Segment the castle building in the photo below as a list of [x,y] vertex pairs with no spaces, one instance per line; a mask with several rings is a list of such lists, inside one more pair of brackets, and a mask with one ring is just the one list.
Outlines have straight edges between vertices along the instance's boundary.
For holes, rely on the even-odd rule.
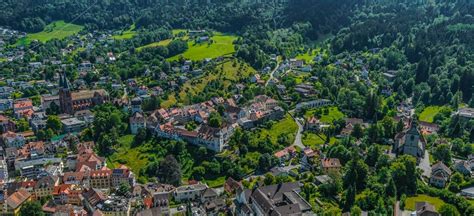
[[64,113],[73,114],[77,111],[89,109],[97,105],[99,105],[109,101],[109,96],[107,92],[103,89],[91,90],[85,90],[77,91],[73,92],[71,85],[65,74],[60,75],[59,88],[59,98],[61,111]]

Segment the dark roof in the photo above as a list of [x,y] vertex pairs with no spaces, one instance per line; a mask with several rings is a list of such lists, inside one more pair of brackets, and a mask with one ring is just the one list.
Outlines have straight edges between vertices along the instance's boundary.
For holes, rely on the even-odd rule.
[[35,186],[35,189],[42,188],[54,187],[55,183],[56,182],[58,177],[56,176],[53,177],[49,175],[47,175],[38,180],[38,181]]
[[435,207],[429,203],[425,202],[416,202],[415,205],[416,210],[417,214],[418,215],[422,215],[424,213],[428,213],[428,212],[432,213],[436,213],[437,214]]
[[203,197],[205,198],[210,197],[214,197],[219,195],[211,188],[207,188],[203,191],[202,196]]
[[432,168],[432,172],[435,172],[437,170],[442,170],[448,174],[449,175],[453,174],[452,173],[452,172],[443,162],[439,161],[433,165]]

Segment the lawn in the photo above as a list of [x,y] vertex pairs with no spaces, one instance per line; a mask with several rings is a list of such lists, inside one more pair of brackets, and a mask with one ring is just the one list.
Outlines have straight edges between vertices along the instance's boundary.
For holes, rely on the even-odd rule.
[[141,51],[143,49],[147,48],[151,48],[159,46],[166,46],[173,40],[169,39],[165,39],[167,40],[163,40],[158,42],[154,42],[140,47],[136,48],[137,51]]
[[180,54],[167,59],[171,61],[178,60],[180,56],[182,56],[187,59],[194,60],[202,60],[208,58],[214,58],[231,54],[235,52],[234,44],[233,43],[238,37],[230,35],[226,35],[219,33],[215,32],[213,37],[211,37],[212,43],[205,42],[201,43],[197,43],[191,40],[188,40],[188,50],[181,54]]
[[431,122],[429,123],[433,122],[433,119],[436,114],[440,112],[443,108],[442,106],[428,106],[420,113],[419,118],[420,121]]
[[[131,168],[133,172],[138,176],[140,169],[145,167],[149,163],[147,150],[144,146],[132,147],[131,145],[134,139],[134,135],[127,135],[119,138],[118,142],[120,146],[116,148],[114,153],[107,158],[107,164],[109,168],[114,168],[120,165],[120,164],[124,164],[130,168]],[[144,178],[140,180],[145,180]]]
[[255,137],[255,138],[259,137],[261,139],[266,137],[269,136],[272,143],[277,143],[278,137],[281,134],[289,134],[290,139],[292,144],[293,143],[297,130],[298,132],[298,127],[296,123],[290,115],[286,115],[286,117],[272,125],[273,126],[269,129],[261,129],[259,136]]
[[133,24],[128,30],[124,31],[119,34],[113,35],[113,39],[118,40],[124,40],[133,38],[137,33],[135,30],[135,24]]
[[191,97],[199,94],[204,91],[205,88],[209,82],[217,80],[224,85],[224,89],[227,89],[238,80],[243,77],[248,77],[252,74],[256,73],[256,70],[247,64],[243,62],[233,59],[234,60],[227,61],[216,66],[217,71],[212,72],[203,76],[194,78],[184,83],[179,93],[177,99],[174,95],[170,95],[167,100],[162,103],[162,107],[169,108],[177,103],[190,104],[191,102]]
[[295,58],[299,60],[303,60],[307,63],[312,63],[314,58],[318,55],[323,55],[321,56],[327,58],[329,54],[327,51],[320,48],[316,48],[316,49],[311,50],[311,52],[306,51],[303,53],[296,56]]
[[206,179],[202,181],[207,184],[210,188],[214,188],[223,186],[226,180],[226,177],[225,176],[221,176],[215,179],[211,180]]
[[[137,51],[141,51],[143,49],[147,48],[151,48],[159,46],[166,46],[174,39],[168,39],[156,42],[155,42],[139,47],[136,48]],[[185,34],[186,30],[184,29],[174,29],[172,30],[172,34],[175,38],[179,34],[184,32]],[[188,36],[185,36],[178,39],[184,40],[187,40]]]
[[[302,135],[302,141],[305,146],[308,146],[314,149],[317,148],[318,148],[325,143],[326,139],[326,135],[324,134],[320,134],[320,136],[316,135],[316,134],[311,132],[307,132]],[[330,144],[334,144],[337,138],[331,137],[330,142]]]
[[[328,114],[322,114],[320,120],[321,122],[330,124],[331,123],[335,120],[341,119],[345,117],[344,113],[343,113],[336,107],[330,107],[326,108],[318,108],[324,110],[324,109],[328,109]],[[314,115],[317,109],[311,109],[313,110],[308,110],[305,114],[305,118],[309,118]]]
[[405,209],[410,210],[415,210],[415,203],[418,202],[427,202],[435,206],[436,210],[439,210],[445,203],[444,201],[436,197],[432,197],[427,195],[422,194],[414,197],[408,197],[405,202]]
[[43,31],[37,33],[27,34],[27,36],[17,41],[16,45],[27,45],[32,42],[32,41],[37,40],[44,43],[52,39],[62,39],[67,37],[78,33],[84,28],[83,26],[70,23],[67,23],[61,20],[62,21],[56,21],[46,26]]

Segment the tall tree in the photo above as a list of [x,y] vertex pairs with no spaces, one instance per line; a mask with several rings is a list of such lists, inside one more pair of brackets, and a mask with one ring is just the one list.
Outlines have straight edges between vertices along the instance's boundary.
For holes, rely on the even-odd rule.
[[35,201],[26,201],[21,207],[19,214],[21,216],[43,216],[45,215],[42,210],[41,204],[39,202]]
[[171,184],[175,186],[179,186],[181,183],[181,175],[182,177],[181,167],[179,163],[175,158],[173,155],[168,155],[160,162],[158,170],[158,177],[160,181],[167,184]]

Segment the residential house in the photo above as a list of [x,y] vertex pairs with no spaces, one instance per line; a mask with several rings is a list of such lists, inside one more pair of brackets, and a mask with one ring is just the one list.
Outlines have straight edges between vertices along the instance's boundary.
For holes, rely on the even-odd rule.
[[135,178],[133,172],[128,167],[124,165],[120,165],[119,167],[112,170],[111,181],[111,186],[114,187],[119,187],[122,183],[129,184],[132,188],[135,184]]
[[302,169],[307,170],[313,170],[313,169],[317,164],[318,163],[314,160],[318,157],[319,153],[313,150],[309,147],[308,147],[303,150],[303,155],[300,161],[300,162]]
[[15,101],[13,105],[13,113],[15,117],[15,118],[19,119],[24,117],[29,119],[34,112],[33,107],[33,103],[31,99],[19,99]]
[[46,158],[42,158],[23,160],[19,160],[15,162],[14,167],[15,165],[15,170],[19,170],[21,175],[30,179],[34,179],[38,178],[38,176],[44,172],[44,167],[48,164],[57,166],[62,170],[63,166],[62,159],[60,158],[44,157]]
[[279,158],[280,163],[286,161],[295,156],[296,152],[296,149],[292,146],[288,147],[287,147],[284,149],[275,153],[274,155],[278,160]]
[[301,215],[311,212],[311,205],[298,194],[301,191],[299,182],[291,182],[289,183],[284,183],[260,187],[252,190],[246,189],[248,190],[239,189],[237,193],[236,204],[236,215]]
[[416,212],[416,216],[440,216],[440,214],[436,211],[435,206],[427,202],[416,202],[415,205]]
[[237,189],[242,188],[242,183],[235,180],[231,177],[229,177],[224,184],[224,190],[228,193],[233,194]]
[[62,185],[58,185],[54,186],[53,190],[50,195],[52,195],[55,203],[65,205],[63,204],[80,205],[82,204],[81,199],[82,189],[80,186],[71,184],[60,184]]
[[261,79],[259,74],[255,74],[250,77],[250,82],[252,83],[256,83]]
[[435,133],[437,133],[439,129],[439,126],[437,124],[433,123],[426,122],[422,121],[419,122],[419,127],[422,134],[425,135],[429,135]]
[[106,169],[102,169],[104,170],[98,170],[86,171],[86,177],[88,173],[89,175],[88,174],[89,179],[89,183],[92,188],[103,189],[108,189],[111,187],[112,179],[111,181],[112,175],[112,170]]
[[95,154],[93,150],[94,144],[93,142],[86,142],[84,143],[80,143],[77,148],[78,150],[76,165],[76,171],[93,170],[99,170],[105,167],[106,167],[106,159]]
[[140,97],[136,97],[132,99],[130,104],[131,106],[131,111],[132,115],[138,112],[142,113],[142,108],[141,108],[143,101]]
[[213,189],[211,188],[207,188],[201,193],[201,197],[200,202],[203,203],[209,202],[215,200],[218,196],[217,192]]
[[130,117],[129,122],[130,120],[130,129],[132,134],[138,134],[138,131],[143,128],[146,128],[146,119],[144,115],[140,112],[134,112],[134,114]]
[[71,117],[73,118],[69,118],[63,119],[61,120],[63,132],[66,133],[70,133],[79,132],[83,130],[86,126],[86,122],[82,121],[75,117]]
[[22,133],[17,133],[9,131],[7,131],[7,132],[1,135],[3,144],[8,148],[10,147],[14,147],[19,148],[23,146],[26,142],[26,140]]
[[9,109],[12,109],[13,107],[13,100],[11,99],[0,99],[0,111],[5,111]]
[[452,173],[452,171],[442,162],[440,161],[438,162],[432,166],[432,169],[429,183],[440,188],[444,188],[447,184]]
[[5,207],[2,214],[9,215],[18,215],[22,205],[27,201],[31,201],[32,197],[30,193],[24,189],[19,189],[19,190],[10,195],[6,200]]
[[0,88],[0,97],[1,99],[5,99],[10,98],[14,91],[15,91],[14,88],[13,88],[9,86],[3,86],[1,87]]
[[291,68],[300,68],[304,66],[304,61],[302,60],[294,59],[290,59],[290,64]]
[[333,172],[339,172],[342,167],[339,159],[337,158],[325,158],[321,159],[321,167],[322,171],[326,174]]
[[181,186],[177,188],[176,189],[173,195],[174,199],[178,202],[189,201],[195,201],[199,199],[200,199],[201,195],[208,187],[208,186],[204,184],[198,183],[199,184],[187,185]]
[[15,123],[12,121],[7,117],[3,115],[0,115],[0,133],[4,133],[8,131],[14,131],[15,129]]
[[314,131],[319,131],[321,127],[321,123],[319,119],[314,116],[310,117],[305,123],[305,130]]
[[47,175],[39,179],[36,184],[34,188],[34,193],[36,198],[40,198],[50,196],[53,192],[54,188],[59,184],[59,178],[56,176]]
[[454,165],[454,169],[459,172],[465,175],[470,176],[471,176],[472,172],[471,169],[471,165],[469,161],[459,160],[461,161],[457,161]]
[[353,131],[355,126],[358,125],[362,127],[362,128],[366,128],[366,124],[364,124],[363,119],[353,118],[345,118],[345,126],[341,131],[340,135],[344,137],[350,136],[351,135]]
[[307,109],[312,109],[330,105],[333,103],[329,100],[325,99],[318,99],[320,100],[316,100],[305,102],[300,103],[296,105],[296,110]]
[[465,188],[461,190],[461,195],[468,198],[473,199],[474,199],[474,187],[470,186],[472,187]]
[[474,119],[474,108],[459,108],[457,112],[455,113],[458,115],[463,119],[470,120],[470,119]]

